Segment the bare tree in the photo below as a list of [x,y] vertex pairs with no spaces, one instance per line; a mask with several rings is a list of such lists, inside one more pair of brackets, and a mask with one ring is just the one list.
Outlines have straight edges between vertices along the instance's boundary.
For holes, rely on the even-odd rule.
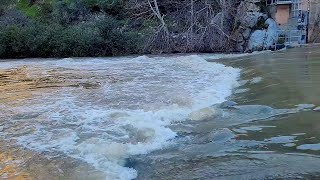
[[[234,18],[232,13],[236,13],[235,7],[238,7],[233,3],[241,0],[174,0],[170,1],[162,0],[130,0],[132,5],[129,7],[132,12],[133,18],[143,21],[153,19],[152,22],[159,22],[158,26],[154,26],[154,32],[146,43],[145,48],[146,51],[165,52],[185,52],[214,51],[224,51],[226,48],[231,49],[234,42],[232,36],[232,32],[235,27]],[[223,11],[223,15],[218,23],[211,21]]]
[[[155,32],[155,36],[162,36],[161,41],[162,39],[165,46],[165,51],[169,51],[170,45],[170,34],[167,26],[164,20],[164,15],[161,15],[158,4],[157,0],[152,0],[152,2],[149,0],[148,0],[148,4],[153,13],[155,17],[157,17],[161,24],[156,33]],[[151,40],[154,41],[155,39]]]

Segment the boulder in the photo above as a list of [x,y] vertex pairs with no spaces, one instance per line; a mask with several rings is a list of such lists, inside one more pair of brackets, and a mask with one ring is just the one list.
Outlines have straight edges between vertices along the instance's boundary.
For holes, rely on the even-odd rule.
[[267,15],[263,13],[259,12],[246,12],[245,15],[241,16],[239,20],[240,24],[245,27],[252,28],[256,26],[258,22],[262,20],[263,21],[265,21],[267,19]]
[[254,31],[251,35],[250,40],[249,38],[248,49],[251,51],[260,51],[264,49],[264,44],[266,35],[266,31],[264,30],[258,30]]
[[271,46],[277,42],[278,41],[279,33],[280,28],[276,22],[276,21],[270,18],[266,20],[265,24],[268,25],[267,34],[266,39],[264,45],[265,43],[265,48],[269,49],[270,47]]
[[222,23],[222,19],[223,15],[222,12],[220,12],[214,16],[211,21],[211,24],[216,24],[220,25]]
[[224,31],[225,33],[230,34],[228,33],[232,32],[233,28],[233,17],[229,12],[225,11],[223,12],[221,12],[216,15],[211,21],[211,22],[212,25],[216,25],[220,27],[220,29]]
[[248,29],[245,29],[243,33],[242,32],[243,37],[245,40],[249,39],[251,33],[251,29],[250,28],[246,28]]
[[245,43],[243,40],[242,42],[238,42],[235,47],[235,51],[242,53],[245,51]]
[[252,2],[246,1],[242,1],[238,7],[237,8],[237,17],[241,17],[243,15],[247,12],[260,12],[261,10],[261,8],[254,3]]
[[250,37],[248,45],[248,49],[251,51],[260,51],[266,49],[270,49],[272,45],[274,45],[278,40],[279,34],[278,34],[280,29],[278,25],[273,19],[269,18],[270,19],[267,19],[265,23],[268,27],[267,29],[261,30],[257,30],[252,33]]
[[196,121],[200,121],[215,117],[219,114],[218,113],[215,109],[211,108],[207,107],[209,108],[204,108],[193,112],[189,114],[189,118],[192,120]]

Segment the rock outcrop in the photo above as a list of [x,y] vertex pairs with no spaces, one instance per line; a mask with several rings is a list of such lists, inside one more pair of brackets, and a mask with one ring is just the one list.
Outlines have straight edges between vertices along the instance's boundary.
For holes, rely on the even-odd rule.
[[276,22],[272,18],[267,15],[267,12],[262,12],[262,11],[259,5],[260,4],[255,1],[246,0],[241,2],[237,9],[236,21],[239,25],[239,29],[234,32],[233,38],[237,41],[237,51],[242,52],[260,51],[266,49],[270,49],[272,45],[274,45],[278,40],[278,32],[280,29]]
[[265,21],[265,25],[268,27],[266,29],[260,30],[255,30],[251,35],[248,44],[248,50],[251,51],[260,51],[266,49],[271,49],[272,45],[276,44],[276,43],[278,40],[279,35],[278,33],[280,29],[276,22],[273,19],[269,18]]

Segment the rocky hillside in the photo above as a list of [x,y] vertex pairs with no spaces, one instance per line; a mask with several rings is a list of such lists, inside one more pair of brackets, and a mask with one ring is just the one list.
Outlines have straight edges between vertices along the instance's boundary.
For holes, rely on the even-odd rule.
[[43,57],[97,56],[151,53],[204,52],[241,52],[267,49],[277,41],[277,24],[269,17],[265,2],[250,2],[250,0],[182,0],[176,1],[156,0],[37,0],[4,0],[0,6],[0,58]]

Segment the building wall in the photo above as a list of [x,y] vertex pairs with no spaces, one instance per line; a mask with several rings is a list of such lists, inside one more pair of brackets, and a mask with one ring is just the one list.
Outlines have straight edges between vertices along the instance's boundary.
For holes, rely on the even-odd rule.
[[277,11],[275,16],[276,20],[277,23],[278,21],[278,24],[282,25],[287,24],[290,16],[290,5],[277,5]]

